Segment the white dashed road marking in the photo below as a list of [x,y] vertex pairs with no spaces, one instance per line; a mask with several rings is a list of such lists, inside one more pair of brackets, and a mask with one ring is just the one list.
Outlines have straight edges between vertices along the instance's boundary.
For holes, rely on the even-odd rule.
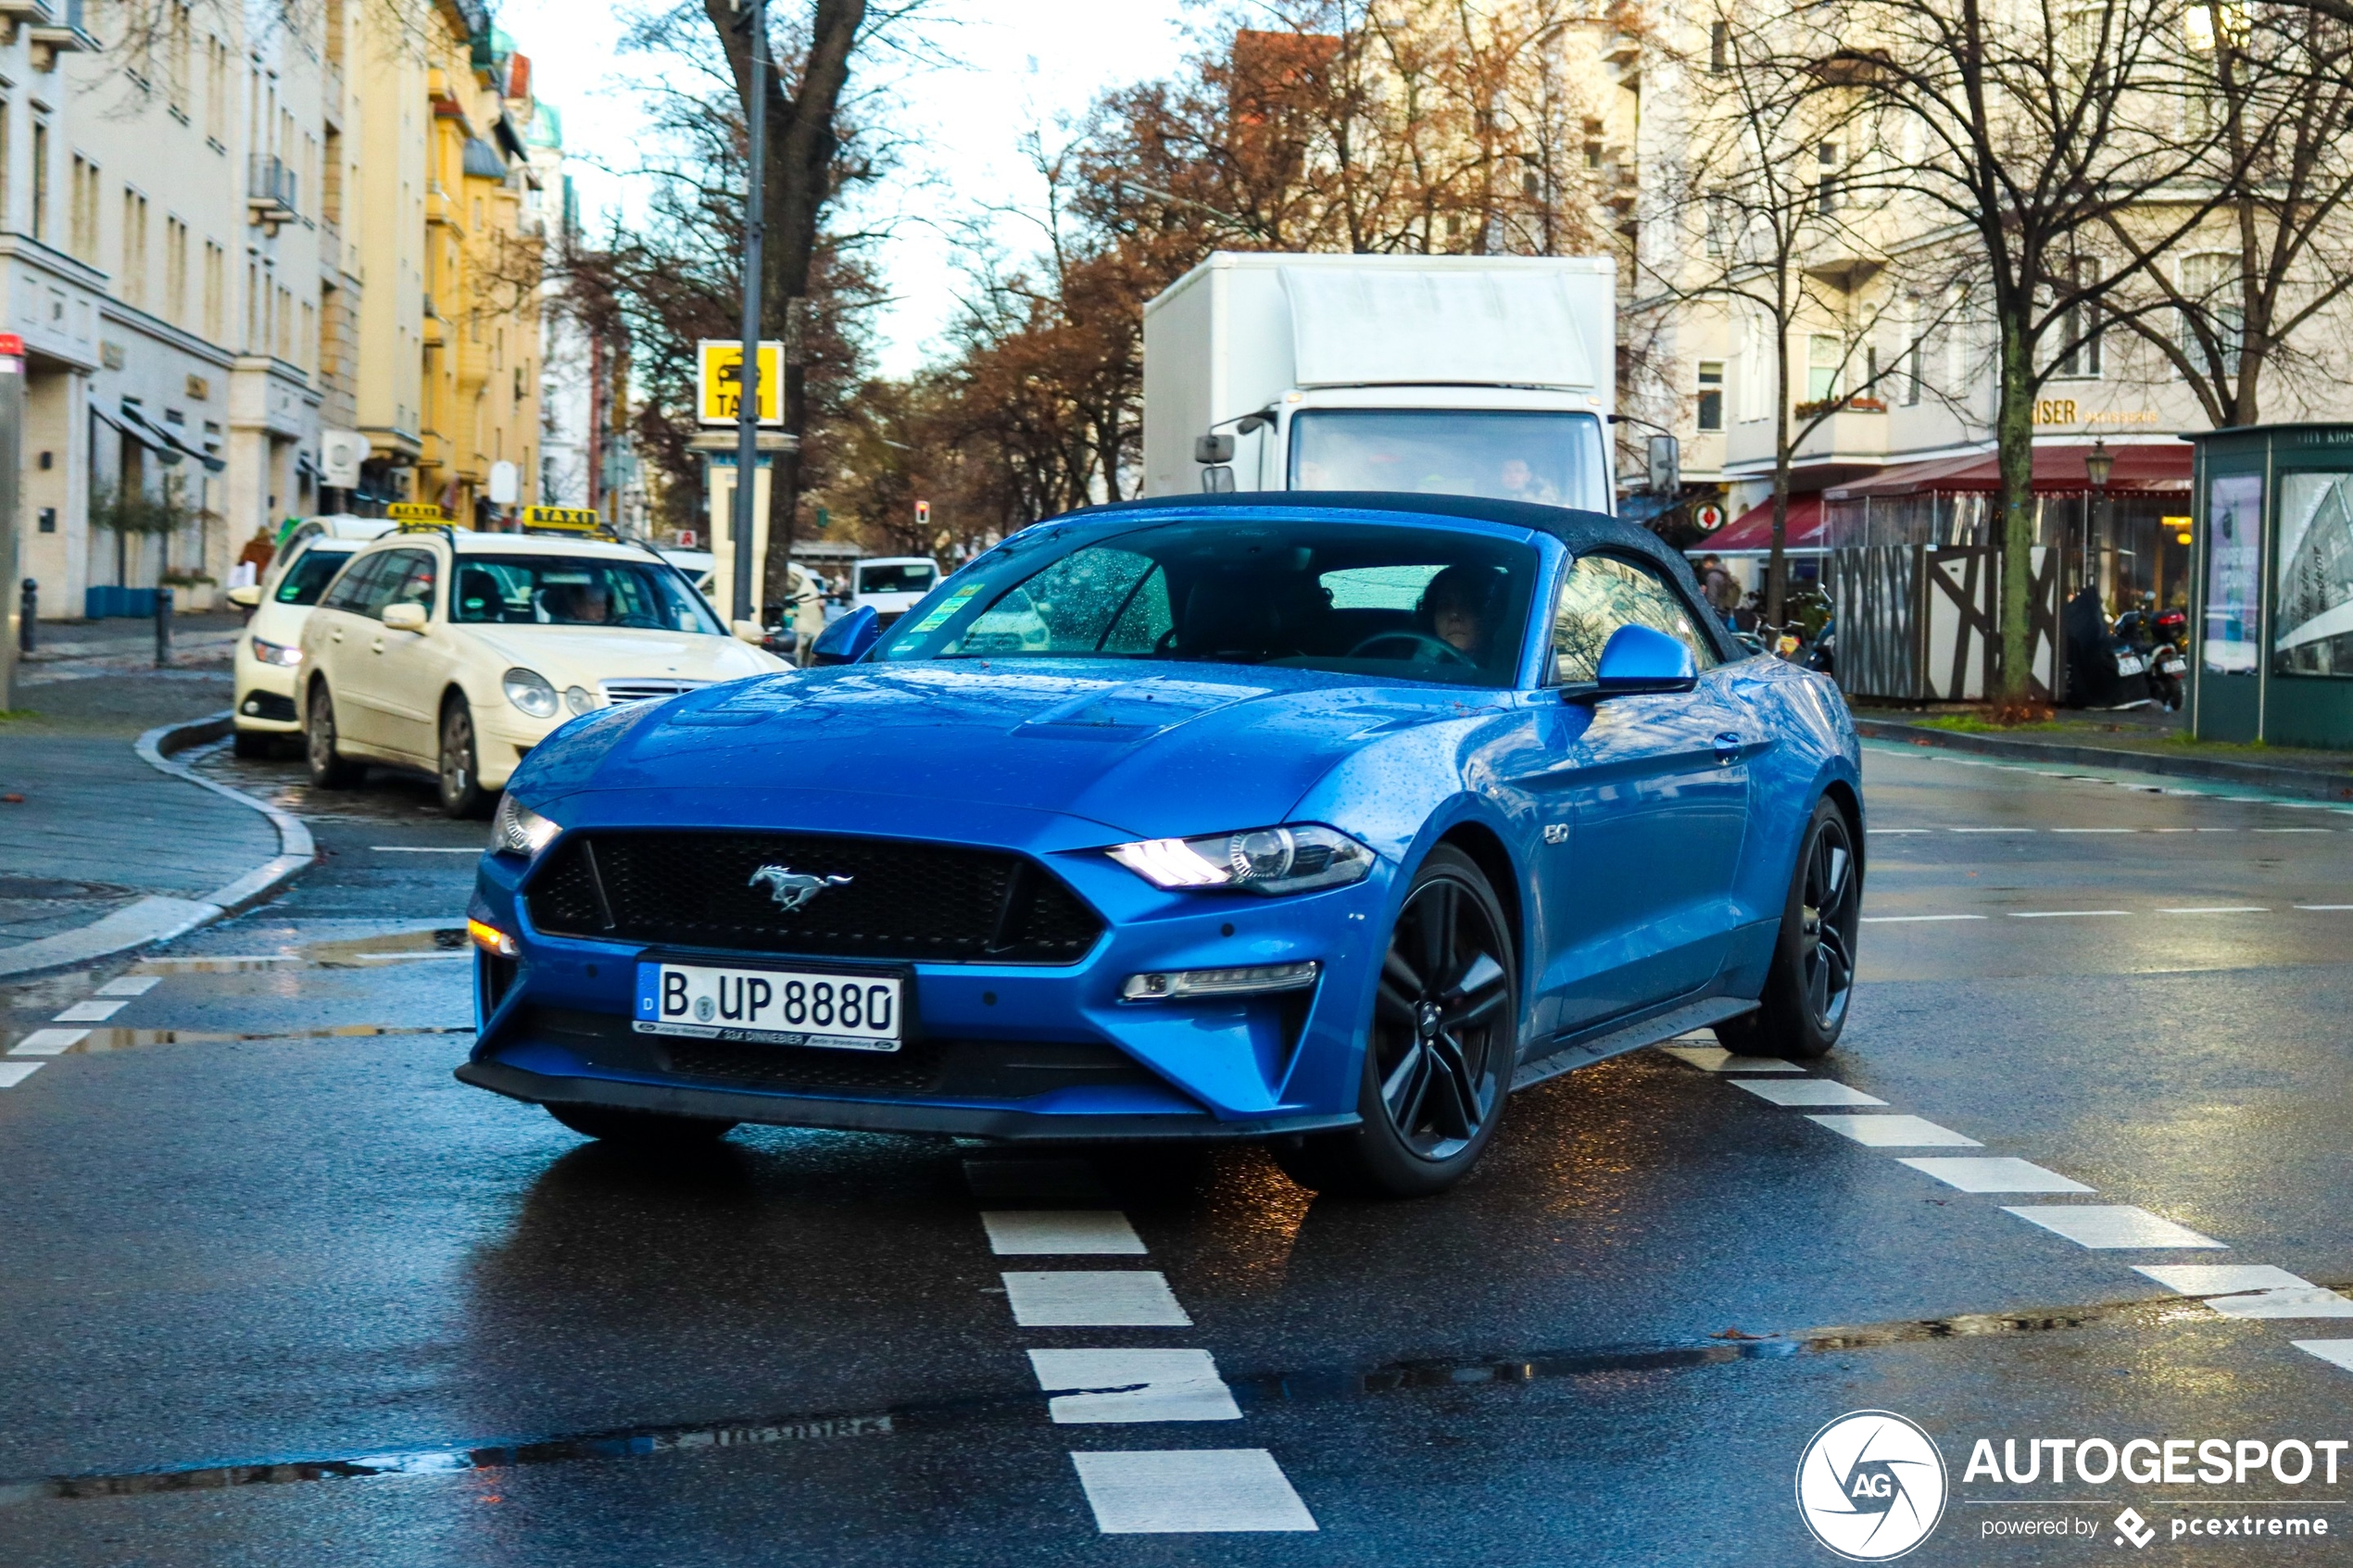
[[19,1085],[44,1065],[41,1060],[28,1061],[0,1061],[0,1088],[11,1088]]
[[2082,909],[2077,910],[2037,911],[2010,911],[2010,918],[2031,919],[2117,916],[2126,916],[2131,912],[2120,909]]
[[1173,1295],[1164,1275],[1156,1271],[1056,1271],[1001,1274],[1016,1323],[1023,1326],[1190,1326],[1191,1321]]
[[164,977],[160,975],[123,975],[108,982],[96,989],[95,996],[126,998],[143,996],[158,985]]
[[2007,1206],[2005,1210],[2089,1248],[2200,1248],[2227,1249],[2226,1245],[2134,1206]]
[[377,845],[370,847],[371,851],[384,853],[466,855],[479,858],[483,851],[477,847],[419,847]]
[[1931,914],[1926,915],[1860,917],[1861,923],[1912,923],[1982,921],[1991,918],[1982,914]]
[[1899,1159],[1898,1162],[1931,1176],[1961,1191],[1974,1193],[2091,1193],[2094,1188],[2021,1159],[2010,1157],[1913,1157]]
[[2290,1341],[2295,1347],[2349,1372],[2353,1372],[2353,1339],[2307,1339]]
[[2189,907],[2161,908],[2156,912],[2171,915],[2206,915],[2264,912],[2270,912],[2267,907],[2252,906],[2232,906],[2228,907]]
[[90,1000],[75,1004],[56,1015],[54,1021],[59,1022],[94,1022],[106,1021],[128,1004],[126,999]]
[[1073,1453],[1072,1459],[1101,1530],[1106,1534],[1315,1531],[1316,1524],[1267,1449],[1249,1449]]
[[2275,1289],[2309,1288],[2309,1282],[2272,1264],[2168,1264],[2133,1266],[2135,1272],[2180,1294],[2195,1296],[2228,1295]]
[[76,1029],[42,1029],[31,1032],[8,1051],[8,1055],[14,1057],[52,1057],[62,1054],[87,1037],[90,1031]]
[[1888,1102],[1831,1080],[1758,1080],[1738,1079],[1732,1081],[1740,1087],[1773,1104],[1787,1107],[1810,1106],[1883,1106]]
[[1982,1147],[1979,1141],[1915,1115],[1809,1115],[1808,1120],[1869,1148]]
[[1148,1250],[1123,1212],[1111,1210],[985,1210],[981,1216],[995,1255],[1143,1255]]
[[1041,1388],[1051,1395],[1049,1411],[1053,1422],[1065,1424],[1240,1420],[1242,1415],[1206,1349],[1093,1348],[1089,1349],[1031,1349],[1028,1354]]
[[2054,834],[2131,834],[2142,830],[2127,827],[2055,827],[2047,830]]
[[1664,1046],[1665,1051],[1703,1071],[1722,1073],[1797,1073],[1806,1071],[1802,1067],[1780,1059],[1736,1055],[1718,1046]]

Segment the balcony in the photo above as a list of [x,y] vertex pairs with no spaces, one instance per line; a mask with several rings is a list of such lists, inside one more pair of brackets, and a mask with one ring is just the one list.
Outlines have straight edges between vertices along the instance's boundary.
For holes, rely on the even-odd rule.
[[249,223],[263,226],[267,234],[273,236],[282,225],[297,218],[297,172],[274,155],[253,155],[249,159],[247,198]]
[[44,73],[54,70],[59,54],[95,51],[99,43],[85,30],[83,0],[0,0],[0,44],[14,44],[20,25],[28,28],[27,35],[33,69]]

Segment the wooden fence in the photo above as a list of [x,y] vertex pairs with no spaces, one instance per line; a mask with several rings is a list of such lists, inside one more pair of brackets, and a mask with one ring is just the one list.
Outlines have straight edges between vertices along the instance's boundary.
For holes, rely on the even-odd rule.
[[[1997,678],[2000,551],[1986,547],[1901,545],[1836,549],[1827,554],[1826,585],[1837,621],[1837,679],[1848,695],[1917,701],[1977,701],[1995,687]],[[2033,595],[2031,690],[2044,700],[2050,700],[2057,660],[2059,552],[2038,546],[2032,551]]]

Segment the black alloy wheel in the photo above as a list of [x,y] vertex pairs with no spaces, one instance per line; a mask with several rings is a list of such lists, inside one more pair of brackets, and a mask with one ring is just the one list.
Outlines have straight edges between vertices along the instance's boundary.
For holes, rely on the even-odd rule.
[[1818,803],[1802,843],[1760,1007],[1756,1011],[1715,1026],[1720,1043],[1735,1052],[1802,1060],[1818,1058],[1834,1047],[1846,1021],[1856,972],[1855,957],[1862,889],[1862,871],[1850,822],[1836,802],[1826,798]]
[[311,685],[305,715],[305,738],[308,777],[314,788],[335,789],[348,787],[359,782],[362,767],[340,756],[333,705],[323,678]]
[[1367,1039],[1358,1128],[1276,1144],[1275,1156],[1294,1179],[1317,1189],[1406,1198],[1441,1192],[1467,1173],[1493,1135],[1516,1060],[1518,997],[1515,959],[1499,903],[1474,860],[1442,845],[1423,862],[1401,905],[1383,960]]
[[444,703],[440,721],[437,772],[440,802],[447,817],[463,820],[483,816],[491,797],[479,783],[476,736],[469,705],[462,696],[452,694]]

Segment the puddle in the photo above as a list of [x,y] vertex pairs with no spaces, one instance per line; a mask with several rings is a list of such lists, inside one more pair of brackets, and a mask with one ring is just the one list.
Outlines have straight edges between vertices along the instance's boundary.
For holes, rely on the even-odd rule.
[[[1035,1421],[1038,1397],[1026,1393],[937,1401],[867,1414],[781,1417],[633,1427],[461,1447],[419,1448],[335,1458],[321,1457],[0,1482],[0,1505],[247,1486],[497,1470],[519,1465],[649,1456],[688,1450],[931,1431],[1003,1420]],[[1399,1362],[1370,1369],[1329,1369],[1226,1378],[1239,1405],[1359,1399],[1406,1389],[1522,1384],[1538,1380],[1793,1360],[1800,1357],[1943,1339],[2062,1332],[2113,1319],[2140,1318],[2151,1323],[2208,1312],[2194,1298],[2171,1297],[2085,1308],[1842,1326],[1690,1343],[1452,1361]]]
[[53,1048],[23,1049],[31,1035],[9,1052],[11,1056],[83,1054],[182,1043],[225,1043],[282,1040],[354,1038],[407,1035],[472,1035],[472,1025],[447,1026],[351,1024],[314,1029],[284,1029],[251,1032],[225,1032],[171,1029],[140,1029],[101,1026],[61,1028],[53,1025],[33,1034],[53,1035],[79,1034],[80,1039]]
[[471,959],[464,927],[436,927],[308,944],[282,953],[152,957],[136,965],[131,972],[167,974],[243,972],[296,969],[352,969],[425,961],[454,961]]

